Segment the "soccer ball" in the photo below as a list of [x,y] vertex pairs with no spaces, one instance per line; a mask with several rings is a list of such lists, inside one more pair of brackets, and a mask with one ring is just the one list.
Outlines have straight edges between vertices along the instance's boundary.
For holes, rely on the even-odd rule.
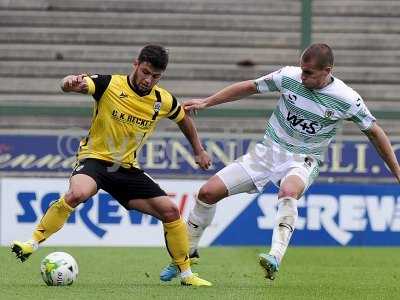
[[40,268],[41,274],[44,281],[48,286],[60,286],[71,285],[77,278],[79,272],[77,263],[73,257],[69,254],[64,252],[53,252],[48,255],[41,261]]

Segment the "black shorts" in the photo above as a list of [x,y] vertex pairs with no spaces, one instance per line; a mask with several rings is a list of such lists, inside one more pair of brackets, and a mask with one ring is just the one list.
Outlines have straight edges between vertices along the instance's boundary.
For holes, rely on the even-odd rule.
[[166,194],[154,180],[142,170],[137,168],[126,168],[115,166],[113,163],[101,160],[88,158],[79,162],[79,164],[74,169],[71,176],[78,174],[84,174],[89,176],[95,180],[98,189],[102,189],[111,195],[122,205],[127,209],[127,201],[134,199],[146,199],[161,196],[166,196]]

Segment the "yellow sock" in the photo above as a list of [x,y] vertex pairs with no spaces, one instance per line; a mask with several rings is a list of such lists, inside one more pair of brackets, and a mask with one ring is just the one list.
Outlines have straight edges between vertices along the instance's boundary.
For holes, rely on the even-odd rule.
[[65,202],[64,195],[60,199],[49,207],[37,226],[34,232],[32,237],[36,242],[40,243],[47,239],[50,236],[56,232],[63,227],[69,216],[75,209],[71,207]]
[[164,223],[164,233],[167,250],[173,261],[177,265],[181,272],[185,271],[190,270],[190,262],[188,254],[189,248],[188,234],[185,222],[181,219],[168,223]]

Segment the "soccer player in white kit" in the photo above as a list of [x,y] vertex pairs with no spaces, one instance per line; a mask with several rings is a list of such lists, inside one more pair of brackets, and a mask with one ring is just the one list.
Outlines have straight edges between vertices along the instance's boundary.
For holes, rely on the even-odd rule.
[[[301,54],[300,67],[288,66],[257,79],[235,83],[204,99],[196,99],[185,102],[184,106],[187,111],[194,111],[247,97],[253,94],[280,91],[280,97],[276,108],[267,123],[263,142],[258,144],[249,152],[215,174],[200,188],[197,201],[188,218],[188,228],[190,239],[190,254],[192,258],[198,257],[198,243],[206,227],[212,222],[216,208],[216,203],[228,196],[240,193],[260,192],[268,182],[272,182],[279,188],[278,197],[278,208],[269,254],[259,254],[259,261],[265,272],[267,279],[274,280],[294,230],[298,214],[297,201],[309,187],[318,175],[319,169],[328,146],[335,136],[343,120],[350,120],[355,122],[372,143],[395,177],[400,183],[400,168],[396,157],[388,138],[366,106],[360,95],[342,81],[332,75],[333,55],[331,48],[325,44],[313,44]],[[168,281],[177,276],[177,268],[171,264],[160,272],[160,280]]]

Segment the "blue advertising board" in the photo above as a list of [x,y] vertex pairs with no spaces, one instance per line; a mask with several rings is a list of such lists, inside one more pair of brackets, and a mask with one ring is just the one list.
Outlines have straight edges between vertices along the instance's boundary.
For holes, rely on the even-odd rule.
[[[138,158],[142,168],[155,176],[171,175],[182,176],[188,175],[206,178],[218,171],[236,158],[247,152],[258,140],[252,137],[240,138],[220,137],[203,135],[203,145],[212,156],[213,164],[209,170],[203,171],[198,168],[194,161],[189,143],[183,136],[170,136],[166,135],[151,137],[143,147]],[[71,172],[80,138],[76,135],[13,135],[1,134],[0,139],[0,172],[5,175],[7,172],[20,173],[32,172],[51,175],[57,173],[65,175]],[[337,178],[341,176],[367,178],[391,178],[390,172],[374,148],[367,140],[363,139],[359,141],[349,140],[338,141],[331,144],[326,155],[325,162],[320,171],[320,177],[333,177]],[[396,140],[392,145],[397,154],[400,148],[400,142]]]
[[[299,214],[296,229],[292,237],[291,245],[306,246],[400,246],[400,185],[325,184],[314,184],[307,192],[299,202],[298,209]],[[269,187],[245,208],[237,218],[233,220],[219,236],[214,239],[211,245],[268,245],[271,240],[276,211],[276,187]]]

